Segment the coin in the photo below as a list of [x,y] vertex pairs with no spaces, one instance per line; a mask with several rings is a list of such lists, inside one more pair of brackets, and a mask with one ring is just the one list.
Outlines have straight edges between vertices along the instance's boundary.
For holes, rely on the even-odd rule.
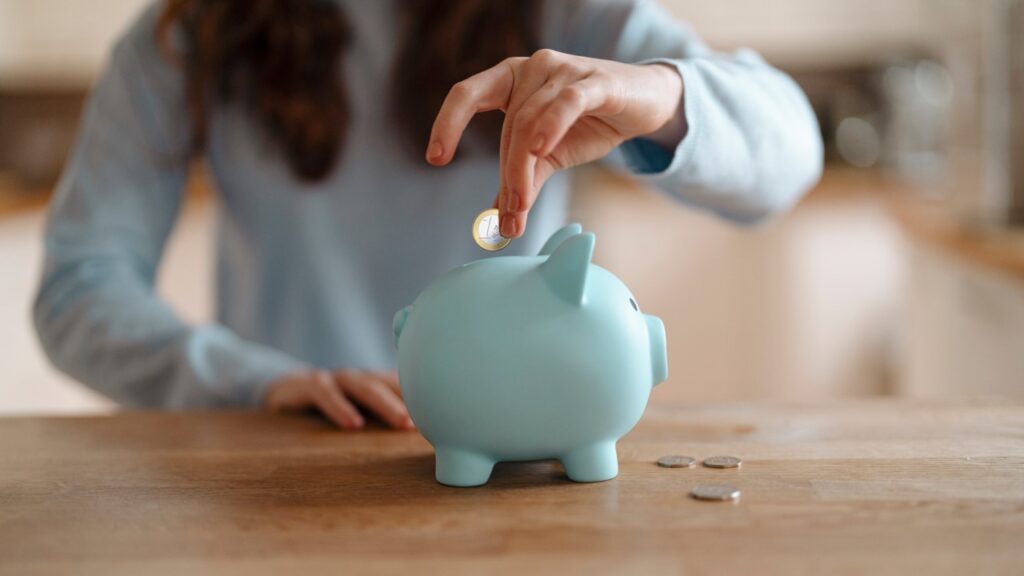
[[740,490],[733,487],[721,485],[697,485],[691,491],[691,496],[699,500],[714,501],[727,501],[740,499]]
[[689,468],[694,467],[696,460],[693,458],[687,456],[675,455],[667,455],[659,458],[657,461],[658,466],[669,468]]
[[485,210],[478,215],[475,220],[472,229],[473,238],[476,244],[481,248],[488,251],[497,251],[506,247],[509,243],[511,239],[501,236],[499,228],[499,215],[498,210],[493,208]]
[[742,464],[742,460],[739,458],[731,456],[714,456],[703,459],[703,465],[710,468],[739,468]]

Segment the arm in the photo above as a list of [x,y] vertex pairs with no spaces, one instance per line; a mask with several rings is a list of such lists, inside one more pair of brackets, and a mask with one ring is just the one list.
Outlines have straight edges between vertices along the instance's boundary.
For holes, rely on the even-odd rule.
[[749,49],[730,54],[716,53],[653,1],[597,1],[553,4],[564,13],[552,15],[549,33],[562,35],[566,51],[623,62],[664,65],[677,71],[683,82],[683,93],[676,115],[660,131],[626,141],[609,158],[685,203],[709,210],[732,221],[751,223],[790,207],[821,177],[824,150],[815,116],[801,89],[787,75],[774,68]]
[[257,406],[268,382],[305,368],[304,364],[282,353],[239,338],[218,324],[195,327],[184,324],[154,292],[154,279],[164,245],[180,207],[188,157],[189,135],[185,125],[181,74],[159,54],[153,35],[154,5],[115,47],[108,67],[96,85],[85,110],[79,136],[52,203],[45,235],[45,268],[32,315],[44,350],[56,366],[103,394],[133,407]]
[[679,200],[739,222],[753,222],[791,205],[819,178],[822,162],[822,146],[813,113],[801,91],[788,77],[770,67],[750,51],[731,56],[715,55],[652,2],[547,2],[545,34],[560,50],[542,50],[528,58],[511,58],[454,86],[437,114],[426,159],[435,166],[449,163],[467,122],[476,113],[500,108],[505,114],[501,145],[501,187],[496,204],[501,214],[503,235],[515,238],[524,232],[527,214],[545,181],[555,171],[599,159],[613,152],[635,174],[648,179]]

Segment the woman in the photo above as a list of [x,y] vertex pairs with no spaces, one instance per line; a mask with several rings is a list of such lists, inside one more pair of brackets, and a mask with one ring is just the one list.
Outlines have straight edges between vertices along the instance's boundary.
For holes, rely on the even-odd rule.
[[[628,1],[478,1],[173,0],[150,7],[119,42],[89,101],[77,143],[52,204],[46,235],[46,265],[33,316],[50,360],[67,373],[125,405],[143,407],[262,406],[272,410],[316,407],[342,428],[359,428],[371,413],[396,428],[411,427],[392,368],[391,317],[440,272],[482,256],[466,236],[473,215],[492,204],[500,209],[502,234],[516,239],[505,253],[535,253],[543,239],[564,222],[568,197],[565,168],[602,158],[655,184],[680,202],[748,223],[790,206],[819,176],[823,153],[813,114],[796,84],[752,53],[716,54],[654,4]],[[189,157],[202,154],[219,194],[217,324],[187,326],[154,294],[153,283],[164,243],[179,210]],[[463,134],[474,115],[495,109],[505,115],[485,115]]]

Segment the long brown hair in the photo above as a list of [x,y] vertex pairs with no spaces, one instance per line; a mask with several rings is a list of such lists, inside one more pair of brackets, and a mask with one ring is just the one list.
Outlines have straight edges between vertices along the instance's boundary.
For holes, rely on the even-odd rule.
[[[280,151],[295,175],[304,181],[316,181],[329,174],[344,147],[350,111],[340,63],[353,34],[337,0],[168,0],[159,18],[156,33],[162,48],[183,66],[187,105],[195,152],[201,151],[207,139],[210,113],[215,105],[234,101],[242,105]],[[538,48],[537,21],[540,0],[404,0],[399,3],[400,41],[388,100],[410,153],[423,154],[434,118],[449,88],[455,83],[510,56],[527,55]],[[473,124],[497,146],[501,118],[494,113]],[[172,41],[172,30],[180,30],[180,44]]]

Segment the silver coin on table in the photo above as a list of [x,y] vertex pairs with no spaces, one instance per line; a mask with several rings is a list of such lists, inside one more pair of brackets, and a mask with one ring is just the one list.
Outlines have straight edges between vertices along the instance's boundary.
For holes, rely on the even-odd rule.
[[499,215],[498,210],[494,208],[482,211],[475,219],[472,229],[472,235],[475,242],[480,248],[489,251],[496,251],[501,250],[507,246],[511,240],[500,235],[499,226]]
[[657,461],[658,466],[669,468],[690,468],[694,467],[696,463],[695,459],[687,456],[675,455],[667,455],[659,458]]
[[731,456],[714,456],[703,459],[703,465],[707,467],[724,469],[725,468],[739,468],[742,464],[742,460],[739,458]]
[[691,491],[691,496],[699,500],[712,501],[731,501],[739,499],[740,495],[740,490],[734,487],[719,485],[697,485]]

